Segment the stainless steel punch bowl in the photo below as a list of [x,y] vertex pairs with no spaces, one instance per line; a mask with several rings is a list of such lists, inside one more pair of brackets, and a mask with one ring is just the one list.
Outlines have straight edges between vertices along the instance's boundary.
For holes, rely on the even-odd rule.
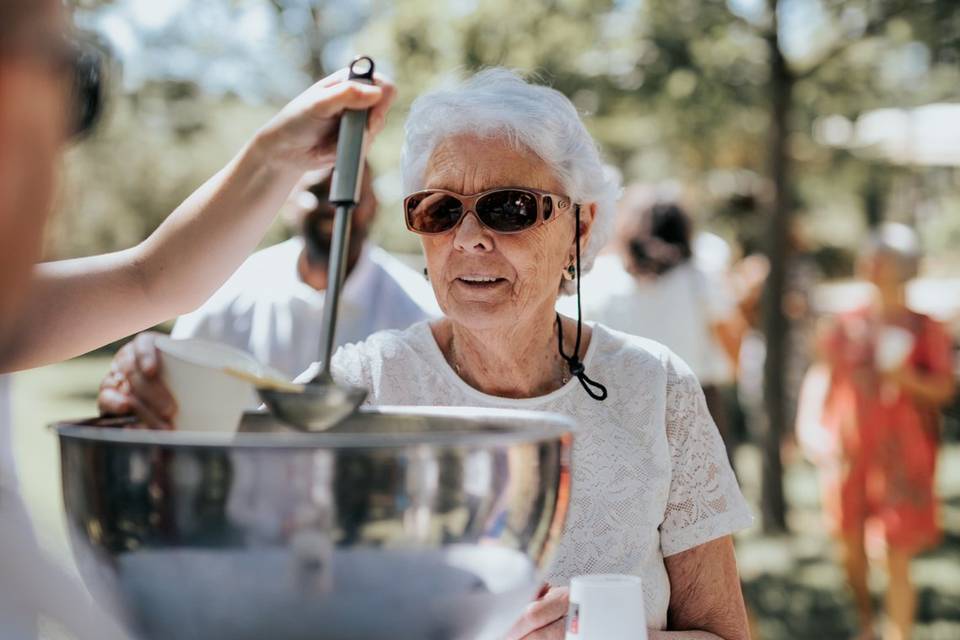
[[499,636],[513,622],[534,594],[562,529],[569,493],[570,422],[561,416],[530,412],[471,409],[386,408],[361,412],[323,433],[268,433],[276,426],[269,414],[246,414],[241,433],[159,432],[105,428],[97,421],[56,425],[60,441],[64,499],[71,537],[81,572],[90,582],[107,583],[100,597],[113,599],[137,635],[150,640],[379,640],[383,639],[450,640]]

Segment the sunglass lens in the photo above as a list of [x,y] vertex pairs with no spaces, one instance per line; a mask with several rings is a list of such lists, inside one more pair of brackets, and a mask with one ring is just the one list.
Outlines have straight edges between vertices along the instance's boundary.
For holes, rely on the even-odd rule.
[[102,111],[104,99],[104,54],[98,49],[89,43],[77,43],[72,46],[73,81],[73,126],[72,135],[77,139],[89,133],[93,129],[100,117]]
[[537,200],[535,195],[524,191],[512,190],[503,190],[494,192],[481,198],[477,203],[476,208],[478,217],[489,227],[495,231],[507,233],[519,231],[530,227],[537,222]]
[[440,193],[427,193],[413,195],[406,201],[406,214],[409,225],[412,230],[422,233],[441,233],[452,229],[459,221],[462,216],[463,208],[459,200],[451,196]]

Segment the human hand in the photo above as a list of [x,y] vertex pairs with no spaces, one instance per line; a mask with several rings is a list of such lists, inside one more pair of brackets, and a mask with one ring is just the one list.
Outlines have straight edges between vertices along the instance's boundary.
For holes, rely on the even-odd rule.
[[528,606],[521,617],[511,628],[507,635],[505,640],[563,640],[565,633],[565,626],[566,616],[569,604],[569,589],[565,587],[550,588],[545,594],[538,598]]
[[349,69],[342,69],[316,83],[291,101],[258,132],[255,141],[267,162],[275,162],[301,172],[331,167],[335,159],[337,138],[340,116],[347,109],[369,109],[367,128],[370,137],[375,136],[384,126],[387,112],[396,95],[396,89],[389,80],[378,74],[374,74],[374,84],[348,80]]
[[897,366],[886,369],[879,370],[880,377],[885,381],[899,385],[907,383],[911,380],[913,372],[911,363],[907,362],[903,362]]
[[148,429],[172,430],[172,421],[177,409],[176,402],[159,375],[161,364],[155,343],[158,334],[154,332],[145,332],[139,334],[118,351],[111,364],[110,370],[101,383],[98,395],[98,407],[101,415],[120,415],[135,414]]

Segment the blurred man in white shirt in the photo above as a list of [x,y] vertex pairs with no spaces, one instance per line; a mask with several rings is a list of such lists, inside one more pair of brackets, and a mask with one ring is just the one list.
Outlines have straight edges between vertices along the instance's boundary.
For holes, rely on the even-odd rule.
[[[227,282],[199,309],[180,318],[172,331],[175,338],[197,337],[231,345],[248,352],[259,360],[292,378],[319,359],[322,317],[327,279],[327,266],[335,208],[328,200],[330,174],[311,173],[306,176],[292,201],[299,210],[301,235],[253,254]],[[347,275],[340,302],[335,346],[361,341],[374,332],[386,329],[403,329],[416,322],[440,313],[432,289],[422,275],[367,240],[376,213],[377,200],[372,187],[371,172],[366,170],[360,201],[354,213],[347,259]]]

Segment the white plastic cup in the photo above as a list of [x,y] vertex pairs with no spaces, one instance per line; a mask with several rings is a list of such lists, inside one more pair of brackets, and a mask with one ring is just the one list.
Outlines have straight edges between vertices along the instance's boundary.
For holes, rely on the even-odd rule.
[[914,348],[915,339],[911,332],[903,328],[895,326],[884,326],[879,330],[875,348],[875,363],[878,369],[882,372],[894,371],[904,364]]
[[173,425],[179,430],[212,431],[231,432],[236,430],[244,411],[258,407],[260,403],[254,386],[250,383],[228,374],[224,371],[227,367],[257,375],[264,375],[264,368],[253,356],[233,347],[199,339],[174,339],[159,335],[156,344],[160,359],[161,378],[175,399],[178,408]]
[[565,640],[647,640],[647,633],[642,582],[638,576],[614,574],[598,574],[574,577],[570,582],[569,603]]

